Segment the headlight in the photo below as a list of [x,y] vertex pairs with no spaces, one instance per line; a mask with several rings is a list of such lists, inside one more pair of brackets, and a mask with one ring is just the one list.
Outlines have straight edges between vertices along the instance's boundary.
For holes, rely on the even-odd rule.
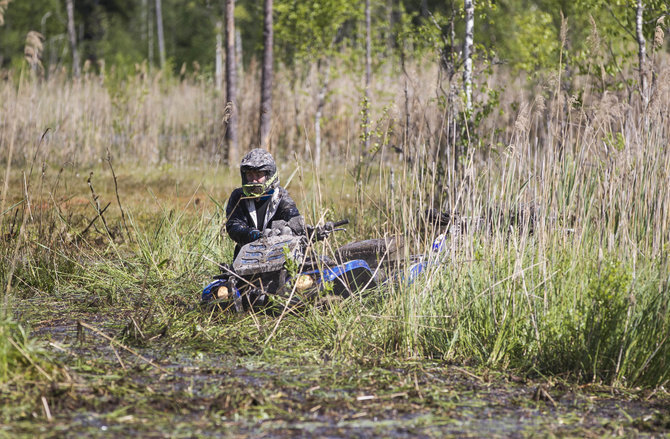
[[224,299],[224,300],[229,298],[229,291],[227,287],[226,286],[222,286],[217,289],[216,294],[217,299]]
[[295,284],[296,290],[300,292],[308,289],[314,286],[314,281],[312,277],[308,275],[301,275],[296,279]]

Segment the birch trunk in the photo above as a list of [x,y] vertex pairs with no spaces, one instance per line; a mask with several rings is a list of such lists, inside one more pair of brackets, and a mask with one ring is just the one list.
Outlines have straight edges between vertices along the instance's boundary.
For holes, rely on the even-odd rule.
[[644,5],[642,0],[637,0],[636,15],[636,32],[638,47],[639,68],[640,80],[640,90],[644,105],[647,106],[649,100],[648,95],[646,64],[646,43],[643,32],[643,17]]
[[465,26],[465,38],[463,52],[464,67],[463,78],[463,87],[464,87],[466,110],[469,112],[472,108],[472,60],[474,31],[474,0],[464,0],[466,21]]
[[226,106],[230,108],[228,110],[226,130],[227,152],[228,164],[231,165],[237,162],[238,158],[237,131],[237,101],[236,97],[237,91],[237,76],[236,55],[234,15],[235,0],[226,0],[226,23],[225,27],[226,41]]
[[74,16],[74,0],[66,0],[66,4],[68,21],[67,24],[69,41],[72,53],[72,69],[74,77],[78,78],[80,75],[79,57],[77,49]]
[[165,66],[166,58],[164,36],[163,30],[162,9],[162,0],[156,0],[155,4],[156,10],[157,33],[159,50],[160,64],[162,70]]

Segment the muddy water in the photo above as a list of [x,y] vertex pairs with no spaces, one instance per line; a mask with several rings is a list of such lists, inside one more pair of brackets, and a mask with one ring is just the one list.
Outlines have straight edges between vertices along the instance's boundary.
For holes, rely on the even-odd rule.
[[[331,438],[354,437],[525,437],[542,436],[599,437],[617,436],[642,437],[670,437],[669,401],[667,395],[632,393],[594,386],[582,386],[546,381],[530,381],[507,374],[482,373],[456,365],[423,362],[399,363],[385,367],[327,361],[293,361],[275,357],[203,353],[173,346],[168,341],[132,348],[135,353],[111,345],[98,335],[77,327],[74,320],[55,319],[36,326],[33,335],[48,342],[56,361],[66,366],[69,378],[43,391],[52,419],[37,410],[0,428],[0,434],[66,437],[116,437],[134,435],[146,437],[320,437]],[[99,323],[106,333],[113,334],[120,330],[101,317]]]

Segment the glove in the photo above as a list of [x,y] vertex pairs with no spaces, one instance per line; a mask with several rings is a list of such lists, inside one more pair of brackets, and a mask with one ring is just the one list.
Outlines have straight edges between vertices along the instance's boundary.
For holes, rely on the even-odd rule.
[[290,228],[294,235],[305,235],[307,226],[306,226],[304,218],[302,215],[297,215],[299,216],[294,217],[289,220],[287,225]]
[[323,240],[329,235],[329,231],[326,230],[324,226],[307,226],[307,231],[308,229],[309,236],[312,236],[312,240],[315,241],[319,241]]
[[261,238],[262,237],[262,233],[258,230],[256,229],[252,229],[248,234],[249,243],[257,240]]

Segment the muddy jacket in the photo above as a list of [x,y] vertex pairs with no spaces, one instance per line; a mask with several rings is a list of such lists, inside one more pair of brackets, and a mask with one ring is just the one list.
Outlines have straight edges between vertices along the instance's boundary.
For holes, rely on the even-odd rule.
[[278,186],[271,196],[260,197],[260,199],[245,197],[241,187],[233,191],[227,203],[226,212],[227,219],[225,229],[232,240],[237,243],[235,250],[235,256],[241,247],[251,241],[249,235],[252,230],[262,231],[271,227],[272,221],[279,220],[288,221],[292,218],[300,215],[296,205],[284,187]]

